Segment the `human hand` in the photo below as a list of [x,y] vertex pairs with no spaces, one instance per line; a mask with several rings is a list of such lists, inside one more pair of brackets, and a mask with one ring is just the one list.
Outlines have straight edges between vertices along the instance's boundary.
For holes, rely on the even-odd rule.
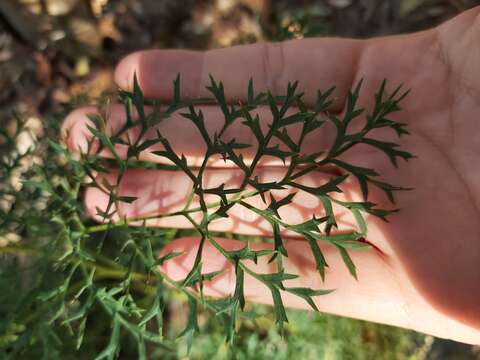
[[[275,44],[258,44],[200,52],[176,50],[152,50],[133,54],[123,60],[116,69],[116,82],[123,89],[131,90],[135,72],[145,96],[169,100],[171,93],[171,84],[177,73],[182,75],[182,96],[192,98],[206,95],[209,74],[222,81],[230,99],[242,99],[251,76],[258,90],[281,92],[289,81],[298,80],[307,102],[312,103],[317,90],[337,85],[336,99],[330,111],[342,112],[348,88],[364,77],[360,100],[362,107],[371,108],[375,92],[385,77],[392,86],[402,83],[413,91],[402,105],[401,120],[408,123],[411,136],[401,138],[403,146],[418,157],[395,171],[382,155],[365,147],[344,156],[348,162],[377,169],[386,181],[416,188],[412,191],[397,193],[397,205],[402,211],[391,216],[388,225],[375,218],[368,218],[369,233],[368,240],[375,248],[350,253],[358,269],[358,281],[352,278],[336,250],[321,245],[330,266],[323,284],[319,278],[309,247],[301,239],[290,239],[286,245],[290,256],[285,262],[286,272],[301,274],[299,278],[288,282],[289,286],[337,289],[333,294],[316,298],[316,303],[321,311],[409,328],[434,335],[480,345],[480,192],[480,166],[476,161],[480,148],[480,122],[476,119],[480,108],[480,73],[476,66],[480,61],[480,8],[475,8],[434,29],[416,34],[366,40],[330,39],[304,39]],[[139,197],[135,203],[122,205],[122,213],[128,217],[153,212],[170,212],[183,206],[191,186],[185,175],[166,171],[133,170],[127,172],[122,182],[122,195]],[[176,115],[158,126],[178,151],[185,153],[190,165],[198,164],[203,150],[201,139],[191,124]],[[206,295],[221,296],[234,291],[234,275],[229,263],[208,243],[203,253],[203,272],[226,269],[225,273],[204,286]],[[197,238],[181,238],[170,243],[164,251],[185,251],[184,255],[167,262],[161,270],[174,279],[183,279],[191,269],[198,244]],[[269,235],[269,226],[263,220],[238,210],[228,220],[210,225],[213,230],[250,234]],[[72,113],[63,125],[69,132],[68,146],[74,151],[85,148],[87,114],[95,112],[94,108],[83,108]],[[294,197],[294,203],[282,213],[292,224],[306,219],[322,208],[318,202],[310,198]],[[223,164],[219,162],[209,167],[207,179],[213,184],[224,182],[233,184],[239,179],[234,169],[222,168]],[[269,291],[254,279],[246,276],[245,293],[247,300],[262,303],[271,302]],[[97,209],[106,207],[107,198],[94,188],[87,190],[85,205],[93,217]],[[224,118],[218,108],[206,105],[203,109],[209,130],[212,134]],[[322,131],[322,137],[311,137],[305,145],[311,149],[324,149],[329,141],[328,131]],[[263,164],[260,175],[267,179],[276,178],[283,170],[275,164]],[[148,223],[153,226],[188,227],[187,223],[178,217]],[[113,127],[123,121],[121,108],[112,106],[109,117]],[[306,307],[302,300],[288,294],[282,294],[284,302],[289,307]],[[242,242],[222,238],[222,246],[232,249],[242,248]],[[345,190],[354,198],[361,198],[358,186],[351,181]],[[238,126],[230,131],[239,141],[250,136]],[[326,174],[311,174],[306,181],[317,183],[325,182]],[[269,264],[260,261],[255,270],[265,273],[271,271]],[[372,192],[374,203],[386,204],[381,194]],[[390,133],[381,133],[382,140],[394,141]],[[350,220],[346,217],[343,225],[347,228]],[[256,244],[259,249],[270,244]]]

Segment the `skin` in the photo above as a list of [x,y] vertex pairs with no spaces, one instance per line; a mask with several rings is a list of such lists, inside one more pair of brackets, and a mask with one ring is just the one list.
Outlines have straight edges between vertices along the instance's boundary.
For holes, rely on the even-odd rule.
[[[411,89],[411,94],[403,103],[403,110],[395,118],[408,124],[411,135],[400,139],[401,146],[418,157],[395,170],[384,156],[366,147],[344,155],[345,161],[377,169],[385,181],[416,188],[412,191],[398,193],[396,206],[402,211],[390,217],[390,224],[368,217],[368,239],[376,248],[351,253],[358,270],[358,281],[351,277],[336,250],[322,244],[329,266],[325,283],[319,278],[308,246],[300,239],[288,238],[285,270],[302,275],[297,279],[288,281],[285,285],[336,289],[334,293],[314,299],[321,311],[398,326],[471,344],[480,344],[480,164],[478,160],[480,153],[480,42],[480,7],[476,7],[432,30],[414,34],[365,40],[317,38],[291,41],[275,44],[257,44],[199,52],[179,50],[154,50],[135,53],[122,60],[116,69],[115,78],[119,87],[131,90],[135,72],[146,96],[168,100],[171,95],[171,84],[177,73],[181,73],[182,96],[190,98],[207,95],[208,74],[223,81],[229,99],[245,99],[248,80],[252,76],[256,89],[282,93],[289,81],[298,80],[309,105],[314,101],[316,90],[337,85],[335,101],[330,110],[341,114],[347,90],[361,79],[365,79],[359,101],[367,110],[371,108],[375,92],[384,78],[388,79],[390,91],[400,83]],[[121,212],[129,216],[169,212],[182,208],[191,185],[185,176],[177,172],[137,170],[127,172],[121,188],[123,195],[140,197],[136,203],[122,205]],[[185,153],[190,165],[198,164],[203,148],[202,141],[193,127],[177,114],[159,126],[177,151]],[[207,243],[203,258],[203,272],[225,269],[225,274],[205,285],[206,295],[221,296],[233,292],[234,276],[230,265]],[[182,238],[171,242],[164,251],[185,251],[184,255],[166,263],[161,270],[174,279],[183,279],[193,263],[198,243],[197,238]],[[270,235],[268,224],[242,209],[233,208],[230,219],[212,224],[212,229],[248,234]],[[72,151],[85,150],[87,115],[96,111],[92,108],[83,108],[72,113],[64,123],[65,140]],[[321,214],[322,208],[316,199],[305,195],[295,197],[292,205],[281,209],[281,216],[293,223],[308,219],[312,213]],[[205,177],[209,187],[224,183],[230,187],[241,181],[240,173],[219,161],[211,163]],[[245,280],[245,295],[250,302],[271,303],[269,290],[248,275]],[[318,151],[328,146],[333,129],[327,129],[306,140],[307,151]],[[107,200],[99,190],[88,189],[85,199],[86,208],[95,217],[96,207],[104,208]],[[278,163],[266,161],[260,165],[258,174],[265,180],[278,178],[284,170]],[[219,109],[204,106],[208,130],[211,134],[220,126],[222,119]],[[343,188],[346,199],[360,200],[358,184],[349,180]],[[319,172],[306,175],[303,183],[317,186],[328,179],[328,174]],[[153,226],[189,226],[181,217],[149,222]],[[302,299],[282,293],[285,306],[308,308]],[[111,127],[118,127],[124,121],[120,110],[113,106],[109,112]],[[251,137],[245,127],[239,126],[226,135],[249,141]],[[354,224],[348,214],[340,214],[340,230],[351,229]],[[267,272],[275,270],[264,259],[258,265],[248,264],[254,271]],[[218,239],[228,249],[241,249],[242,243],[227,239]],[[373,190],[371,200],[383,206],[390,206],[381,194]],[[377,138],[399,142],[393,133],[379,132]],[[146,161],[159,161],[146,152],[143,156]],[[266,248],[269,244],[256,244],[256,248]],[[263,127],[268,121],[268,115],[263,115]],[[262,205],[258,199],[252,199],[253,204]]]

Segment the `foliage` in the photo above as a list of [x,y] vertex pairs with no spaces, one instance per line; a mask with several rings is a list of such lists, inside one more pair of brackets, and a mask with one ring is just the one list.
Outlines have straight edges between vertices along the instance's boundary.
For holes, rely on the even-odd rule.
[[[357,360],[368,359],[420,359],[415,349],[421,345],[422,336],[408,333],[401,329],[327,315],[318,316],[316,313],[288,310],[290,322],[286,327],[283,336],[276,331],[272,320],[267,315],[255,323],[244,322],[240,328],[237,342],[231,351],[235,353],[236,359],[273,359],[278,360],[289,359],[293,357],[309,360],[324,359],[353,359]],[[198,359],[211,358],[217,360],[230,358],[230,348],[226,346],[219,330],[215,331],[211,328],[207,328],[197,336],[192,350],[191,359]],[[266,313],[269,309],[258,309]]]
[[[62,144],[54,141],[61,117],[50,120],[52,126],[37,147],[24,153],[15,150],[15,142],[22,130],[22,119],[18,117],[16,133],[1,132],[8,151],[1,161],[0,196],[12,199],[0,211],[0,230],[4,239],[21,238],[19,242],[5,241],[2,247],[0,311],[5,317],[0,326],[0,344],[3,357],[15,359],[41,356],[46,359],[76,357],[79,352],[88,358],[111,359],[133,352],[141,359],[157,352],[161,358],[177,357],[177,336],[181,337],[188,350],[202,339],[198,334],[202,313],[214,314],[230,346],[236,346],[235,336],[248,322],[255,328],[257,312],[244,302],[243,275],[248,274],[263,283],[272,296],[275,321],[287,340],[295,325],[285,325],[288,320],[281,296],[281,292],[289,292],[302,298],[316,310],[314,297],[329,294],[330,289],[291,288],[287,282],[299,275],[284,272],[282,261],[288,255],[283,238],[285,229],[305,238],[311,248],[319,275],[323,280],[328,264],[318,243],[330,244],[338,249],[350,273],[356,278],[356,267],[349,255],[351,251],[368,247],[365,213],[384,219],[397,209],[380,209],[368,199],[370,187],[378,187],[393,202],[395,192],[408,189],[381,181],[377,171],[340,160],[340,156],[360,144],[374,147],[387,155],[393,165],[413,157],[396,144],[377,140],[372,135],[375,129],[389,128],[399,136],[408,133],[404,124],[390,118],[406,95],[400,88],[387,95],[385,81],[376,94],[374,110],[366,114],[357,104],[361,88],[361,82],[348,94],[344,113],[340,115],[329,112],[335,89],[319,92],[313,108],[307,107],[295,83],[289,84],[283,97],[256,91],[252,80],[249,84],[245,103],[227,102],[223,84],[211,78],[208,88],[212,98],[189,100],[180,98],[180,77],[173,83],[173,100],[167,104],[145,99],[136,81],[132,93],[120,92],[119,99],[124,104],[127,121],[118,132],[109,134],[105,113],[90,118],[89,129],[92,135],[87,154],[70,154]],[[148,166],[139,160],[146,151],[172,163],[167,168],[183,172],[192,181],[191,198],[182,211],[129,218],[118,216],[119,203],[134,203],[136,199],[122,194],[119,186],[128,169]],[[272,236],[263,240],[273,244],[271,250],[259,252],[249,248],[250,237],[242,237],[246,247],[237,251],[230,251],[222,247],[209,225],[228,215],[234,204],[258,215],[271,223]],[[176,153],[158,125],[176,111],[196,126],[206,146],[203,163],[197,168],[191,167],[184,155]],[[202,249],[208,241],[234,266],[237,281],[235,291],[224,299],[210,299],[202,293],[203,283],[220,274],[202,272]],[[173,260],[177,253],[158,259],[159,250],[173,239],[184,233],[194,234],[202,239],[191,272],[181,281],[174,281],[161,272],[158,264]],[[280,217],[279,209],[290,204],[296,193],[277,199],[271,193],[279,189],[290,189],[316,196],[323,205],[324,215],[299,224],[289,224]],[[243,172],[242,185],[236,188],[206,188],[203,177],[209,162],[216,155]],[[97,215],[104,219],[100,225],[87,218],[81,201],[84,188],[93,186],[108,194],[109,200],[107,209],[97,209]],[[315,153],[304,153],[302,145],[306,136],[328,123],[335,127],[336,135],[331,147]],[[256,173],[257,167],[266,156],[279,159],[288,169],[281,181],[261,182]],[[205,119],[197,105],[205,103],[218,105],[224,116],[224,126],[214,134],[206,132]],[[193,230],[182,231],[146,227],[146,220],[180,215],[191,223]],[[182,330],[171,335],[171,299],[180,299],[188,304],[188,315]],[[357,180],[365,199],[360,202],[344,202],[335,197],[349,177]],[[337,169],[329,181],[317,187],[305,186],[301,181],[304,175],[331,165]],[[235,123],[241,123],[253,133],[256,144],[246,144],[224,138],[225,131]],[[333,205],[342,207],[353,214],[358,228],[347,233],[336,233],[337,220]],[[19,192],[10,183],[12,172],[23,160],[38,155],[44,161],[28,167],[22,175],[23,187]],[[248,266],[247,260],[257,261],[258,257],[267,257],[278,269],[270,274],[257,273]],[[253,111],[263,104],[270,109],[272,120],[265,132],[260,125],[262,121]],[[120,170],[113,183],[100,180],[112,165]],[[293,124],[302,126],[299,139],[292,138],[289,130]],[[259,196],[266,205],[262,208],[251,205],[247,200]],[[248,147],[255,149],[252,161],[247,161],[241,152]],[[254,337],[248,337],[245,349],[259,346]],[[276,330],[268,330],[269,343],[275,343]],[[359,119],[365,119],[363,126],[357,130],[351,125]],[[129,147],[125,157],[118,152],[119,145]],[[139,129],[139,136],[133,137],[128,135],[132,129]],[[145,103],[153,106],[153,112],[146,112]],[[272,146],[273,139],[279,140],[282,146]],[[218,198],[214,203],[207,200],[212,194]],[[196,213],[201,214],[201,221],[193,219]],[[237,344],[247,338],[241,336]]]

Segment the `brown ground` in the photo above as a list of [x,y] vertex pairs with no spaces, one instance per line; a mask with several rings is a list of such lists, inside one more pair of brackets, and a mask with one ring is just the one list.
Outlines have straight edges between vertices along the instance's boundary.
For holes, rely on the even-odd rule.
[[12,108],[27,109],[32,112],[42,114],[57,108],[59,103],[71,101],[73,96],[85,93],[93,97],[108,89],[112,89],[111,72],[114,65],[122,56],[136,49],[159,47],[203,48],[224,46],[256,40],[275,39],[299,36],[302,32],[308,35],[325,34],[361,37],[412,31],[432,26],[462,10],[480,3],[472,0],[330,0],[319,1],[305,0],[296,1],[290,0],[133,0],[129,1],[113,0],[0,0],[0,121],[4,124],[8,119]]

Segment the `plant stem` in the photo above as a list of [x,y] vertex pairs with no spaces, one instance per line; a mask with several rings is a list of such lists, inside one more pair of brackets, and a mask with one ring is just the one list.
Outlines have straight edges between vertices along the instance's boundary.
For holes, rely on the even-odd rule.
[[[85,232],[89,234],[108,230],[115,227],[119,227],[129,225],[133,222],[143,221],[178,216],[184,216],[187,214],[203,211],[201,207],[194,207],[196,208],[182,210],[166,214],[158,214],[127,218],[127,219],[112,224],[112,223],[96,225],[89,227]],[[229,203],[238,203],[243,200],[254,196],[258,195],[258,191],[254,190],[256,191],[251,191],[239,196],[238,198],[233,198]],[[215,202],[207,205],[207,209],[215,208],[220,206],[220,202]]]

